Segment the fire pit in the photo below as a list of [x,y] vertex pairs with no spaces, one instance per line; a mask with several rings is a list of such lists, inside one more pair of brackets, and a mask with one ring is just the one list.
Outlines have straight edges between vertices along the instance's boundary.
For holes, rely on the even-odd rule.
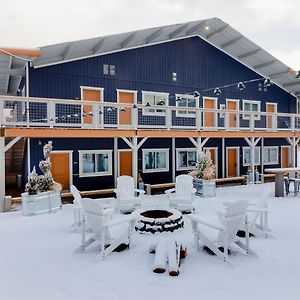
[[135,228],[138,232],[143,233],[151,233],[172,232],[178,229],[183,227],[184,223],[181,212],[177,210],[173,209],[166,210],[143,210],[139,211],[139,218],[136,224]]

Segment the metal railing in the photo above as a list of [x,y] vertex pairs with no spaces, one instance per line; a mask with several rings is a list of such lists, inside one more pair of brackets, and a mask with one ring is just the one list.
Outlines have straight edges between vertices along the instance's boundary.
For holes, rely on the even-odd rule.
[[298,114],[288,113],[275,113],[212,109],[196,108],[190,108],[170,106],[148,106],[140,104],[120,104],[113,102],[101,102],[74,100],[37,98],[15,97],[0,96],[0,126],[5,127],[23,127],[78,128],[101,129],[107,128],[126,129],[149,129],[182,130],[197,130],[216,131],[220,130],[235,131],[269,131],[273,132],[282,131],[298,131],[300,128],[300,118]]

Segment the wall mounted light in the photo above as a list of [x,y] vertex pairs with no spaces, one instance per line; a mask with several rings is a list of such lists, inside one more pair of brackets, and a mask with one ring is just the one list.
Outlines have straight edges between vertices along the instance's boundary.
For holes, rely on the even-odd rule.
[[237,86],[237,88],[241,91],[245,89],[246,88],[243,82],[239,82]]

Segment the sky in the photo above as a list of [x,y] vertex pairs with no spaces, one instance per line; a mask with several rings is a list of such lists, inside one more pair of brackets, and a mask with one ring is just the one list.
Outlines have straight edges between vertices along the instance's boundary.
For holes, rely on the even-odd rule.
[[300,70],[300,0],[180,0],[52,0],[48,1],[42,0],[0,0],[0,47],[18,47],[30,48],[65,42],[142,29],[216,17],[221,19],[289,66],[296,70]]

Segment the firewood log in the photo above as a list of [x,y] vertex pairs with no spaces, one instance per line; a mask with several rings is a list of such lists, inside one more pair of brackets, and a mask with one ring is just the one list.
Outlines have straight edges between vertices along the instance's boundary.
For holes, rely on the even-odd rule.
[[162,240],[160,241],[159,241],[157,245],[156,245],[154,261],[154,265],[153,272],[158,273],[163,273],[166,271],[168,256],[167,258],[168,248],[168,241]]

